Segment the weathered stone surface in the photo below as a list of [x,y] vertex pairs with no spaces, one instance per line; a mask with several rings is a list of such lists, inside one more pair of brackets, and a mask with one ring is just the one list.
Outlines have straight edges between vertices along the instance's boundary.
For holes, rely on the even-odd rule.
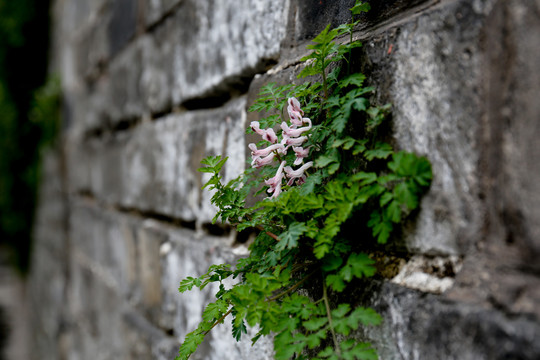
[[151,26],[160,20],[170,12],[173,8],[179,4],[183,0],[143,0],[144,8],[144,17],[146,26]]
[[[281,43],[285,36],[288,2],[244,1],[205,1],[185,0],[158,26],[145,36],[140,37],[130,46],[124,49],[134,30],[134,2],[114,1],[113,11],[106,14],[112,18],[108,23],[106,17],[95,22],[80,42],[75,60],[74,51],[66,52],[64,66],[69,62],[76,62],[79,74],[65,74],[69,77],[95,76],[105,64],[107,56],[118,55],[111,59],[108,68],[109,76],[99,80],[106,90],[94,91],[92,86],[82,85],[80,79],[72,81],[76,84],[70,87],[80,102],[87,103],[87,110],[75,113],[75,122],[82,132],[92,129],[114,126],[119,122],[170,110],[171,104],[177,105],[203,97],[228,98],[235,88],[245,87],[244,83],[257,73],[265,70],[267,65],[278,60]],[[110,47],[109,51],[90,44],[95,40],[103,37],[101,28],[109,23],[108,40]],[[116,21],[116,16],[127,13],[127,20]],[[231,26],[233,18],[235,26]]]
[[[369,83],[377,86],[377,92],[372,100],[380,105],[389,102],[393,105],[392,121],[397,148],[415,152],[428,157],[433,167],[434,179],[429,192],[423,199],[420,213],[414,224],[410,224],[406,232],[405,244],[411,252],[448,255],[465,253],[473,246],[482,226],[481,203],[478,197],[478,138],[480,111],[478,90],[481,84],[481,75],[479,65],[480,52],[473,50],[478,48],[484,16],[474,11],[469,2],[455,2],[446,6],[433,9],[398,26],[363,40],[364,46],[357,54],[352,65],[368,75]],[[300,83],[305,81],[294,76],[302,69],[296,66],[256,79],[249,92],[253,98],[261,86],[269,82],[288,83]],[[250,114],[248,120],[255,120],[258,114]],[[456,22],[457,13],[461,20]]]
[[385,282],[377,291],[374,303],[378,311],[384,316],[385,320],[382,326],[367,329],[365,336],[373,342],[381,359],[462,359],[467,360],[486,359],[537,359],[540,355],[540,345],[536,340],[540,334],[540,325],[526,316],[511,317],[497,310],[450,301],[441,297],[405,289]]
[[111,20],[108,27],[108,35],[110,47],[110,52],[113,56],[121,50],[134,36],[136,31],[138,12],[138,7],[139,1],[123,0],[117,0],[111,3]]
[[[61,71],[64,89],[66,122],[70,124],[65,148],[68,189],[63,188],[61,162],[50,156],[45,165],[47,176],[36,225],[35,259],[31,285],[37,354],[42,358],[105,359],[173,359],[184,334],[194,329],[213,289],[181,295],[177,291],[180,278],[202,274],[211,263],[233,261],[232,236],[208,236],[199,227],[211,219],[210,194],[200,190],[204,175],[196,172],[200,159],[212,153],[231,156],[224,175],[228,180],[238,174],[245,164],[244,124],[259,115],[244,113],[263,83],[298,83],[299,58],[306,53],[305,45],[328,24],[346,23],[353,0],[319,1],[178,0],[100,1],[61,0],[55,3],[53,67]],[[372,341],[383,359],[539,359],[540,280],[538,274],[540,199],[539,162],[539,75],[540,2],[511,0],[393,0],[372,2],[372,11],[363,15],[354,35],[365,43],[354,55],[352,67],[363,71],[377,91],[372,100],[378,104],[393,103],[392,124],[396,146],[428,157],[433,165],[434,181],[418,213],[404,228],[406,253],[393,280],[362,284],[351,298],[352,303],[374,306],[385,318],[383,326],[358,331],[358,335]],[[230,322],[215,329],[194,359],[272,359],[271,343],[268,339],[251,349],[249,339],[239,343],[230,340]]]
[[90,192],[100,199],[108,203],[147,212],[157,213],[190,221],[195,220],[207,222],[212,218],[215,212],[209,201],[211,194],[201,189],[205,177],[195,170],[200,167],[200,160],[209,155],[223,154],[230,157],[224,175],[227,181],[237,176],[243,169],[245,160],[244,155],[244,139],[245,97],[230,102],[226,106],[214,110],[196,111],[169,115],[157,121],[143,124],[134,130],[119,134],[110,140],[92,141],[82,146],[78,142],[70,144],[69,157],[70,185],[72,192]]
[[51,359],[58,359],[61,351],[59,341],[62,337],[66,318],[65,299],[67,284],[67,261],[69,254],[67,250],[67,239],[65,215],[67,210],[63,193],[62,162],[59,153],[50,151],[44,154],[44,161],[42,167],[42,182],[39,190],[38,205],[40,210],[36,216],[33,232],[34,238],[31,266],[31,274],[28,281],[28,294],[30,327],[33,331],[31,335],[34,350],[29,353],[30,358]]
[[[187,294],[180,294],[177,289],[181,280],[187,276],[198,276],[206,272],[210,264],[231,262],[236,258],[223,238],[205,235],[188,230],[176,229],[153,220],[145,220],[112,211],[103,211],[93,203],[77,201],[72,217],[73,236],[69,304],[69,316],[75,329],[69,330],[69,341],[83,348],[82,353],[89,354],[102,346],[107,349],[103,356],[132,354],[136,358],[145,358],[145,354],[168,354],[177,352],[181,339],[196,327],[201,318],[203,309],[213,298],[217,288],[211,285],[203,292],[196,290]],[[206,359],[232,359],[243,358],[249,354],[256,359],[271,359],[272,348],[270,339],[262,340],[251,349],[249,336],[239,343],[230,341],[231,325],[229,323],[216,329],[195,358]],[[125,326],[141,328],[126,331]],[[231,356],[223,357],[223,348]],[[165,335],[166,332],[174,334],[175,338]],[[118,254],[130,254],[120,259]],[[139,341],[133,342],[138,336],[143,336]],[[135,241],[136,249],[125,249],[133,246]],[[122,332],[111,337],[114,331]],[[114,316],[108,317],[110,312],[115,312]]]
[[[205,273],[210,265],[234,262],[235,258],[223,238],[202,236],[192,233],[175,231],[169,233],[168,241],[162,245],[162,266],[164,270],[162,281],[164,300],[162,311],[162,324],[169,328],[174,329],[174,333],[181,339],[196,328],[201,318],[206,304],[214,300],[214,295],[218,290],[217,286],[211,284],[203,291],[194,290],[180,295],[177,290],[178,285],[182,279],[188,276],[199,276]],[[232,331],[231,322],[227,320],[224,324],[215,328],[194,356],[194,359],[239,359],[249,354],[251,359],[261,360],[273,358],[273,348],[271,339],[265,338],[258,341],[252,348],[250,338],[256,335],[252,328],[241,342],[231,341],[230,335]]]
[[481,206],[478,196],[478,137],[480,112],[478,91],[481,81],[479,62],[481,54],[477,50],[484,16],[474,11],[470,3],[465,1],[455,3],[423,14],[413,21],[400,27],[394,39],[380,39],[379,45],[384,52],[392,43],[395,49],[389,54],[385,51],[393,66],[393,71],[389,72],[391,80],[389,101],[393,104],[393,116],[396,139],[399,147],[429,157],[433,167],[434,179],[429,194],[422,200],[422,210],[418,218],[416,229],[407,236],[407,243],[411,250],[417,252],[456,254],[464,253],[473,247],[482,226]]

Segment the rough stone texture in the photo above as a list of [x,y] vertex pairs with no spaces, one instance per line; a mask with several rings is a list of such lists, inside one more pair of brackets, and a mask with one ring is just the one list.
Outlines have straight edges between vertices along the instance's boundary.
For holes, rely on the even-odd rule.
[[410,290],[387,283],[375,290],[375,299],[372,303],[385,319],[383,326],[370,328],[365,336],[375,341],[381,359],[389,360],[398,359],[462,359],[466,360],[481,359],[536,359],[540,353],[540,346],[537,340],[540,333],[540,325],[537,321],[525,315],[510,317],[500,311],[449,300],[441,297]]
[[140,211],[164,215],[190,221],[209,222],[215,212],[210,203],[210,192],[201,190],[205,179],[201,173],[196,171],[205,156],[221,154],[230,157],[224,176],[227,181],[238,175],[244,165],[244,138],[245,98],[241,97],[217,109],[195,111],[177,114],[170,114],[154,122],[146,122],[135,128],[108,137],[81,142],[76,138],[72,139],[67,147],[70,188],[72,193],[90,193],[109,204]]
[[[113,210],[104,211],[92,201],[84,200],[73,204],[70,226],[72,230],[72,256],[70,268],[69,319],[73,329],[70,333],[71,341],[78,342],[83,350],[73,349],[85,353],[84,358],[90,358],[92,352],[102,353],[98,358],[172,358],[179,348],[179,340],[196,327],[206,304],[210,302],[216,289],[211,287],[204,291],[181,295],[177,291],[178,285],[183,278],[204,273],[211,264],[233,261],[235,257],[227,245],[229,241],[220,237],[210,236],[192,230],[178,229],[163,222],[151,219],[141,220],[139,216],[120,214]],[[263,360],[271,358],[271,343],[263,340],[251,349],[249,338],[239,343],[227,341],[231,328],[229,324],[213,334],[200,350],[198,359],[222,359],[224,348],[230,359],[246,357]]]
[[[31,263],[33,275],[28,283],[28,293],[29,315],[32,320],[30,337],[33,344],[32,348],[39,348],[41,359],[58,359],[61,349],[64,336],[66,313],[65,303],[68,277],[67,272],[69,254],[66,227],[66,206],[64,193],[63,162],[58,152],[51,151],[45,154],[42,169],[42,175],[43,179],[39,196],[40,210],[36,215],[33,232],[34,236],[33,254]],[[32,356],[36,353],[32,351],[28,356]]]
[[[230,180],[242,170],[246,157],[244,127],[259,115],[245,112],[263,84],[301,82],[296,75],[309,40],[328,24],[338,25],[348,20],[353,0],[319,1],[177,0],[101,1],[59,0],[54,5],[53,69],[61,73],[64,90],[64,134],[59,151],[47,158],[37,223],[33,273],[29,282],[35,353],[41,359],[173,359],[182,338],[195,327],[211,292],[178,294],[178,282],[184,277],[204,273],[209,264],[232,261],[247,248],[235,242],[235,233],[224,227],[207,226],[213,215],[209,193],[199,190],[205,178],[196,171],[203,156],[215,154],[230,156],[225,175]],[[392,141],[399,148],[427,156],[433,165],[434,181],[416,216],[404,226],[403,239],[395,239],[402,252],[397,269],[383,279],[360,285],[351,296],[358,304],[374,306],[386,319],[381,327],[357,330],[357,335],[374,343],[382,359],[540,359],[540,262],[540,162],[540,103],[536,100],[540,91],[540,2],[536,0],[390,0],[373,2],[371,12],[362,15],[354,36],[365,44],[354,55],[352,66],[366,74],[370,84],[378,87],[373,102],[392,104]],[[215,329],[194,359],[272,359],[271,340],[265,340],[252,349],[248,342],[231,342],[229,324]]]
[[[221,102],[237,90],[242,91],[246,83],[257,73],[265,70],[267,65],[276,61],[279,55],[280,44],[285,35],[288,1],[275,2],[243,0],[181,1],[167,17],[140,36],[133,40],[137,27],[138,12],[135,1],[110,1],[98,16],[88,20],[88,24],[80,30],[80,38],[67,39],[68,43],[62,48],[65,58],[61,69],[62,77],[70,79],[64,83],[65,90],[69,92],[68,105],[77,109],[71,114],[73,122],[77,124],[71,131],[86,132],[108,126],[117,127],[118,123],[169,111],[172,106],[185,105],[199,107],[195,99],[215,98]],[[151,0],[148,6],[158,8],[162,6]],[[227,26],[234,21],[235,26]]]

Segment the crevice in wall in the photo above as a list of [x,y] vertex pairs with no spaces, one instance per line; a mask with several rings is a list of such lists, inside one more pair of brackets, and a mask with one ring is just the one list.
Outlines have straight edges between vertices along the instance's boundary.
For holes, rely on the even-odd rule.
[[179,8],[183,5],[183,1],[181,0],[174,5],[169,9],[163,12],[160,17],[159,17],[149,24],[145,25],[146,32],[152,32],[154,31],[161,25],[170,17],[174,15]]

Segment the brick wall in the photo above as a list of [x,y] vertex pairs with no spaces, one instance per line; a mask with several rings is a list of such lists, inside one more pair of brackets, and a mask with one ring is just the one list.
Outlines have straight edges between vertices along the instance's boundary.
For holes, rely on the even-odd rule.
[[[178,294],[178,283],[183,277],[203,273],[210,264],[233,260],[247,252],[243,240],[227,226],[208,226],[213,214],[208,193],[200,190],[203,179],[196,169],[204,155],[224,154],[230,157],[225,176],[230,179],[242,170],[245,162],[244,126],[256,116],[245,111],[263,84],[298,82],[299,62],[310,40],[329,23],[337,25],[348,21],[350,0],[57,0],[53,7],[52,70],[62,75],[64,99],[62,146],[47,155],[35,233],[33,271],[29,286],[33,315],[34,354],[36,359],[173,359],[182,338],[195,327],[210,293]],[[379,90],[373,101],[393,104],[392,125],[396,147],[427,156],[433,164],[434,181],[415,219],[404,226],[400,249],[406,250],[398,262],[396,275],[369,285],[372,296],[368,301],[386,318],[383,326],[359,333],[373,341],[382,359],[536,359],[540,357],[540,166],[540,71],[540,2],[536,0],[376,0],[354,35],[365,44],[353,62]],[[249,341],[233,342],[227,326],[214,330],[194,359],[272,359],[271,340],[260,341],[253,349]]]

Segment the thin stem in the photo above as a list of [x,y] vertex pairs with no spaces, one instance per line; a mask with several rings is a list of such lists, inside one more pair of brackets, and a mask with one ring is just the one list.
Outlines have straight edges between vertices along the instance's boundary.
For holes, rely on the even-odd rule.
[[327,314],[327,317],[329,322],[329,326],[332,336],[334,347],[335,350],[339,358],[341,359],[341,352],[337,338],[334,328],[330,309],[327,292],[326,280],[323,275],[323,297]]
[[260,225],[256,225],[256,228],[262,231],[263,231],[269,236],[277,241],[280,241],[279,237],[276,235],[270,232],[265,230],[265,228]]
[[231,307],[224,315],[217,320],[216,321],[209,330],[205,331],[203,335],[207,335],[212,329],[220,323],[232,312],[233,308]]
[[[323,102],[325,102],[327,99],[328,101],[328,93],[327,84],[325,68],[323,68],[322,71],[323,88],[324,96]],[[324,62],[324,58],[322,61]]]
[[[349,48],[349,60],[347,64],[347,75],[350,75],[351,73],[351,68],[352,54],[352,50],[353,49]],[[351,45],[353,42],[353,31],[352,27],[354,22],[354,18],[352,14],[351,16],[351,20],[350,37],[350,41],[349,45]]]
[[301,280],[291,287],[285,291],[268,299],[268,301],[274,301],[294,291],[295,290],[299,287],[313,275],[316,271],[313,271]]

